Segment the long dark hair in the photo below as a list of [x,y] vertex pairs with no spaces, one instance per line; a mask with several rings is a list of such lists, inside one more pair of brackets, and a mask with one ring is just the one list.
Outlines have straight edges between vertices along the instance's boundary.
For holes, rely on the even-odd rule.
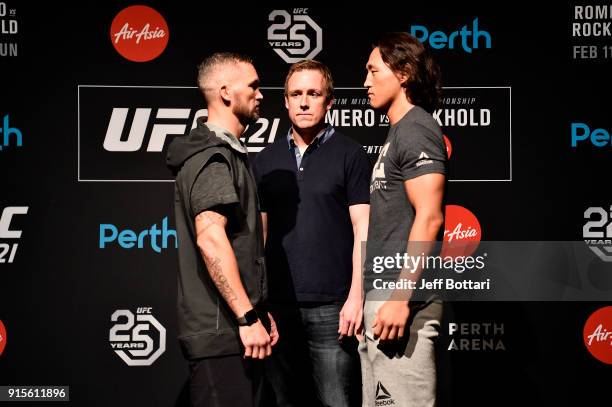
[[406,93],[411,103],[419,106],[431,113],[438,106],[441,96],[441,76],[439,67],[433,59],[429,51],[413,36],[405,32],[391,32],[383,35],[373,44],[373,48],[379,48],[383,61],[396,73],[403,73],[409,77],[405,85]]

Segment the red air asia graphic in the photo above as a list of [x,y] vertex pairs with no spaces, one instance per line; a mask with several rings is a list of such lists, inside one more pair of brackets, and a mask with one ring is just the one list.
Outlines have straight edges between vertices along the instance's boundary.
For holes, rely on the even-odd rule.
[[112,22],[110,33],[111,41],[117,52],[127,59],[134,62],[145,62],[153,60],[163,52],[167,45],[169,37],[168,25],[162,15],[152,8],[140,5],[128,7],[119,12]]
[[5,348],[7,339],[6,336],[6,330],[1,320],[0,321],[0,354],[1,356]]
[[479,221],[473,213],[464,207],[456,205],[447,205],[445,209],[445,219],[443,243],[441,255],[454,257],[471,255],[477,248],[482,236],[481,227]]
[[594,312],[588,319],[585,324],[583,331],[583,337],[585,345],[591,354],[598,360],[607,364],[612,364],[612,306],[606,306]]
[[446,148],[447,158],[450,159],[452,152],[452,145],[449,138],[445,135],[443,135],[444,140]]

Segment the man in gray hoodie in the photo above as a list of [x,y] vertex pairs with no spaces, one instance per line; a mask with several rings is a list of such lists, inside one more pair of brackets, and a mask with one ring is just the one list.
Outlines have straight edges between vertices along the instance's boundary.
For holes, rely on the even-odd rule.
[[175,212],[179,245],[178,306],[179,341],[190,366],[190,390],[192,406],[257,406],[260,397],[262,380],[262,367],[258,360],[269,356],[278,336],[273,319],[263,308],[266,297],[267,285],[261,220],[257,207],[256,187],[246,148],[238,139],[248,124],[258,120],[260,103],[263,97],[259,89],[259,78],[251,60],[243,56],[230,53],[217,53],[208,58],[199,66],[198,85],[207,102],[208,120],[198,119],[197,126],[188,137],[177,137],[168,148],[167,163],[175,175]]

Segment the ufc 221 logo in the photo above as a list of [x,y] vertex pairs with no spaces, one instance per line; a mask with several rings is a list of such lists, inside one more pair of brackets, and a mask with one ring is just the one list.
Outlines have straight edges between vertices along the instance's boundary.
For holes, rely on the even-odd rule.
[[0,216],[0,263],[13,263],[18,249],[18,243],[14,241],[20,239],[22,235],[22,231],[15,228],[14,224],[11,226],[13,218],[17,215],[24,215],[28,213],[28,206],[13,206],[11,207],[4,207]]
[[129,366],[150,366],[165,352],[166,346],[166,330],[151,313],[152,307],[139,307],[136,311],[136,316],[131,310],[117,310],[112,315],[110,320],[116,324],[110,329],[109,339],[111,347],[120,358]]
[[[113,108],[103,145],[104,150],[112,152],[132,152],[140,150],[142,146],[150,119],[152,110],[151,108],[137,108],[134,113],[132,122],[127,139],[121,139],[130,108]],[[168,135],[185,135],[187,128],[185,123],[168,124],[154,123],[150,135],[146,151],[151,152],[161,152],[163,148]],[[181,109],[171,108],[158,108],[156,115],[156,119],[180,119],[185,121],[190,118],[191,109],[187,108]],[[195,113],[191,128],[196,127],[196,118],[202,116],[207,116],[207,109],[201,109]]]
[[607,212],[603,207],[589,207],[584,213],[584,219],[588,220],[583,227],[583,239],[593,252],[604,261],[608,262],[612,262],[612,205]]
[[[183,136],[196,127],[198,118],[208,116],[208,109],[200,109],[193,114],[191,108],[160,108],[156,109],[139,107],[135,109],[114,107],[111,113],[103,145],[104,150],[110,152],[133,152],[145,150],[148,152],[161,153],[169,136]],[[249,152],[258,152],[274,141],[279,130],[280,118],[267,118],[261,117],[253,124],[248,126],[241,138],[245,143]],[[160,123],[157,119],[177,119],[177,123]],[[152,114],[155,109],[157,113]]]
[[308,8],[294,8],[292,14],[284,10],[274,10],[269,15],[269,21],[273,23],[268,27],[267,37],[269,44],[276,53],[287,63],[295,63],[305,59],[312,59],[317,56],[323,48],[322,43],[322,29],[311,17],[307,15]]

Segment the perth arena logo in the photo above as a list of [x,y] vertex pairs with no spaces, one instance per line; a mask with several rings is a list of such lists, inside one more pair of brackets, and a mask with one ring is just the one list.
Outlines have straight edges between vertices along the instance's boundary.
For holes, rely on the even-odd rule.
[[137,307],[135,315],[132,311],[125,309],[116,310],[111,317],[111,321],[115,323],[110,330],[109,341],[114,352],[129,366],[150,366],[166,351],[166,330],[152,314],[152,307]]
[[169,37],[169,33],[168,26],[163,16],[151,7],[140,5],[136,5],[125,8],[118,13],[111,24],[110,35],[111,42],[118,53],[128,60],[135,62],[145,62],[150,61],[158,57],[165,49],[168,43]]
[[294,8],[291,15],[287,10],[274,10],[269,14],[268,19],[271,23],[267,32],[267,39],[270,46],[286,63],[295,63],[305,59],[313,59],[320,53],[323,48],[323,33],[322,29],[308,14],[308,8]]
[[503,322],[489,321],[491,322],[454,322],[448,323],[448,334],[451,339],[447,349],[449,351],[505,351],[506,348],[504,344],[505,326]]
[[588,247],[602,260],[606,262],[612,262],[612,204],[608,211],[602,207],[593,206],[586,209],[584,213],[584,218],[587,222],[583,226],[583,238]]
[[606,306],[594,312],[588,319],[585,324],[583,331],[583,337],[584,343],[589,352],[597,359],[602,362],[608,364],[612,364],[612,306]]

